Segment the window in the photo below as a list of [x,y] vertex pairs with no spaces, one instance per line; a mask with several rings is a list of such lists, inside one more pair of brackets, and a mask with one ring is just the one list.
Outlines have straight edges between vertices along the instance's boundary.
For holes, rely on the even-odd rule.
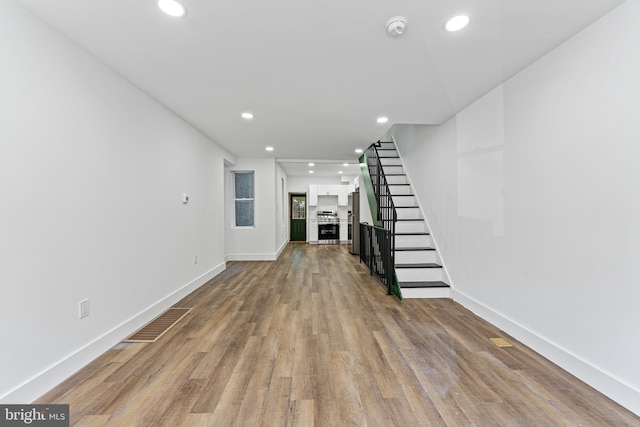
[[292,203],[291,210],[292,208],[291,217],[293,219],[305,219],[306,209],[306,195],[292,195],[291,201]]
[[254,171],[247,171],[241,172],[239,171],[234,173],[234,189],[235,215],[235,227],[254,227]]

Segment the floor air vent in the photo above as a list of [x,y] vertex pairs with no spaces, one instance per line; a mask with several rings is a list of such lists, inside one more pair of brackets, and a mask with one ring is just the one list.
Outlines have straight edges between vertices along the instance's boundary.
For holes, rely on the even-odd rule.
[[512,343],[511,345],[509,342],[502,338],[490,338],[491,341],[499,347],[504,348],[512,347]]
[[155,342],[180,320],[191,311],[191,308],[170,308],[145,326],[123,341],[124,342]]

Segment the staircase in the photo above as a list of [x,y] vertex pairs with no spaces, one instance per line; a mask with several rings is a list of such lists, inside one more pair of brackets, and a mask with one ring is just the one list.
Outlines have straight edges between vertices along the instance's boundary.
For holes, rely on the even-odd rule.
[[397,214],[397,219],[395,227],[395,249],[394,262],[396,274],[403,298],[450,298],[450,290],[445,274],[426,223],[408,180],[397,150],[393,142],[378,143],[377,150]]

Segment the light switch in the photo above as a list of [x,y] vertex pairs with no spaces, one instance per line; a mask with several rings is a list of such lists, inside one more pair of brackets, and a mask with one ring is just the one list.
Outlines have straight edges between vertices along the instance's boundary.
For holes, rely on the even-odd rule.
[[183,204],[187,204],[189,201],[189,195],[185,194],[183,194],[182,197],[182,202]]

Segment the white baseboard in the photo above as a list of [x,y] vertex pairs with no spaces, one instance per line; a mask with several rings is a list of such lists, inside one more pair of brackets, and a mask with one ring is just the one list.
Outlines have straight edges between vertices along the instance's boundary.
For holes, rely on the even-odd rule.
[[266,253],[256,254],[244,253],[242,254],[229,254],[225,257],[229,261],[273,261],[277,260],[277,253]]
[[501,329],[549,360],[629,410],[640,416],[640,391],[632,386],[584,360],[574,354],[497,312],[469,296],[456,290],[453,299],[480,317]]
[[23,404],[32,402],[47,392],[108,350],[128,336],[149,322],[183,298],[222,272],[227,268],[224,262],[173,292],[99,337],[69,355],[31,378],[7,393],[0,397],[0,404]]
[[269,253],[253,254],[249,253],[233,254],[227,254],[225,258],[228,261],[276,261],[285,249],[289,242],[287,239],[278,249],[276,253]]
[[285,240],[287,241],[284,241],[280,248],[278,250],[276,254],[276,259],[279,258],[279,257],[287,246],[289,242],[289,240]]

